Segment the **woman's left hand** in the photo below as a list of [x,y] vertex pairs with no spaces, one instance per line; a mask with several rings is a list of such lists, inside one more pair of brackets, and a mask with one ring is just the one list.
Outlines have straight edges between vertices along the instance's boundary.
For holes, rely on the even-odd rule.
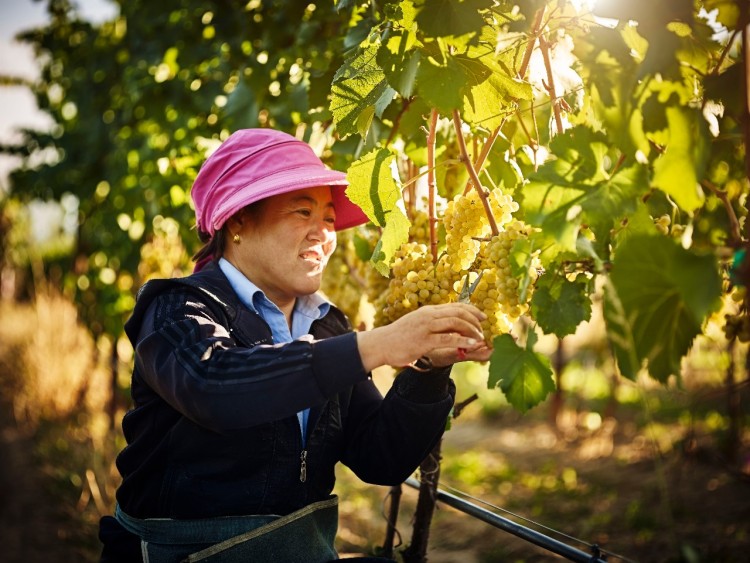
[[442,348],[431,351],[427,356],[434,367],[445,367],[463,361],[473,361],[484,362],[489,360],[494,350],[484,342],[480,342],[474,348]]

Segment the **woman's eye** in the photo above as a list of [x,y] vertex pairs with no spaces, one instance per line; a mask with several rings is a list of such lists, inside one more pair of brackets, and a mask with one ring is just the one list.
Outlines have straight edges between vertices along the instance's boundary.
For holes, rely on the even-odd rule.
[[298,209],[297,212],[298,213],[305,217],[309,217],[311,215],[311,211],[308,209]]
[[335,224],[335,217],[328,217],[324,219],[327,223],[332,225]]

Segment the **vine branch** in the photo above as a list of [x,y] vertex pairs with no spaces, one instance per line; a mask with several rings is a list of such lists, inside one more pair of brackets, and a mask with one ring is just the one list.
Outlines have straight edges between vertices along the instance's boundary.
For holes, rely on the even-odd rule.
[[475,393],[470,396],[461,402],[455,405],[453,411],[453,418],[456,419],[467,406],[473,402],[478,399],[478,395]]
[[430,241],[430,245],[433,264],[436,264],[438,259],[437,246],[437,236],[436,232],[437,222],[435,198],[436,187],[434,169],[435,171],[435,146],[436,132],[438,117],[438,111],[433,108],[431,112],[429,129],[427,141],[428,179],[428,209]]
[[487,194],[483,189],[476,170],[469,157],[464,138],[461,129],[462,123],[458,110],[453,110],[453,121],[463,161],[468,171],[473,183],[479,194],[489,222],[493,236],[498,235],[499,230],[494,217],[492,213]]
[[543,6],[537,10],[532,27],[531,36],[530,40],[527,44],[522,61],[521,67],[519,68],[518,77],[523,80],[529,67],[530,61],[536,41],[539,37],[540,30],[542,26],[542,22],[545,14],[546,6]]
[[560,135],[563,131],[563,125],[560,107],[560,102],[557,97],[549,52],[549,43],[545,37],[540,35],[538,40],[540,48],[542,54],[547,75],[547,87],[553,110],[557,132]]
[[[529,40],[526,46],[520,67],[517,74],[518,79],[524,80],[529,68],[531,58],[536,42],[539,37],[546,9],[546,6],[543,6],[536,11]],[[496,139],[499,135],[504,124],[507,119],[507,116],[499,126],[494,129],[484,144],[475,164],[475,169],[480,172],[487,158]],[[465,186],[464,195],[470,191],[473,185],[471,177]]]
[[736,214],[729,200],[727,193],[716,186],[708,180],[702,180],[701,185],[709,190],[716,195],[723,204],[727,212],[730,223],[730,231],[731,239],[730,244],[735,245],[739,245],[742,239],[741,234],[741,228]]

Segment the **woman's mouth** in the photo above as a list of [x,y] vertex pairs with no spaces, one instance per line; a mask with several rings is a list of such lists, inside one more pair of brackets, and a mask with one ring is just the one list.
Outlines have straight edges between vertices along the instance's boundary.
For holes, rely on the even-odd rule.
[[316,264],[320,264],[322,260],[322,253],[314,250],[307,250],[300,253],[299,257],[308,262]]

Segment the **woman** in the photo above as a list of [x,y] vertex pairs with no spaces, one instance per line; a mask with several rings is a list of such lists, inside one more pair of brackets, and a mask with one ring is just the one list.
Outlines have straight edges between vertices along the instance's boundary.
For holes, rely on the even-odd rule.
[[[417,466],[440,438],[455,394],[449,368],[458,358],[458,347],[469,351],[461,359],[487,361],[490,351],[481,338],[481,312],[469,305],[453,304],[422,308],[387,326],[355,334],[344,315],[317,294],[325,266],[336,245],[336,231],[366,222],[366,216],[344,195],[345,174],[327,169],[308,145],[287,134],[267,129],[250,129],[233,133],[206,161],[192,187],[198,231],[206,246],[196,255],[198,272],[183,279],[149,281],[140,291],[134,312],[124,328],[136,351],[131,390],[135,407],[122,419],[127,445],[116,461],[123,480],[117,492],[116,516],[101,519],[102,561],[181,561],[192,554],[190,561],[328,561],[337,557],[334,547],[337,521],[334,467],[340,460],[366,482],[383,485],[400,484]],[[383,399],[368,373],[382,365],[405,366]]]

